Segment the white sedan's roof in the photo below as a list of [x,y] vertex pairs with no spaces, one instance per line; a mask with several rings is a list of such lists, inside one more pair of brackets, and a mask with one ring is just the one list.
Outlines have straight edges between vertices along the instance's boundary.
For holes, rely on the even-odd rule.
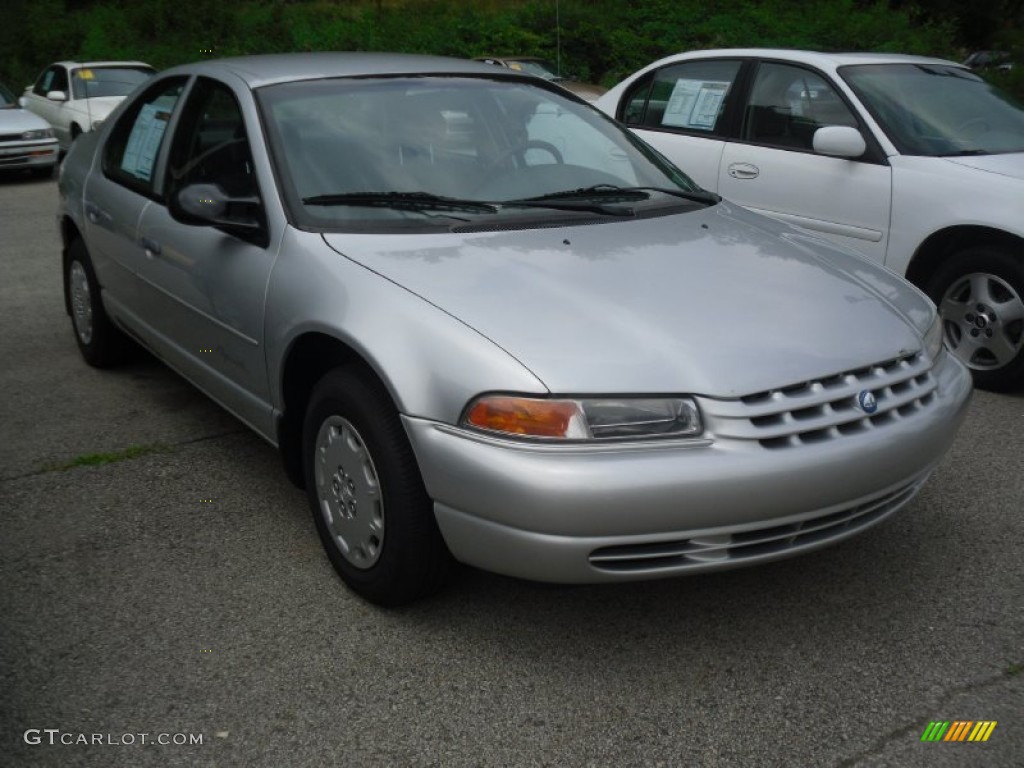
[[815,66],[822,69],[833,69],[840,66],[856,64],[915,63],[948,64],[961,66],[956,62],[935,58],[905,54],[864,52],[830,53],[803,50],[758,48],[744,48],[742,49],[715,49],[691,51],[668,56],[655,64],[662,64],[677,60],[700,58],[740,57],[747,58],[766,58],[792,61]]

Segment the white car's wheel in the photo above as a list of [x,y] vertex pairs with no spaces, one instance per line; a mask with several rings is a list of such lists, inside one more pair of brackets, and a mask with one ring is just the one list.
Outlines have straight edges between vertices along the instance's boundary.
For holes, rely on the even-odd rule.
[[976,384],[979,388],[1005,392],[1024,385],[1024,261],[1003,250],[988,246],[979,246],[962,250],[946,261],[929,282],[927,291],[942,315],[946,344],[971,370]]

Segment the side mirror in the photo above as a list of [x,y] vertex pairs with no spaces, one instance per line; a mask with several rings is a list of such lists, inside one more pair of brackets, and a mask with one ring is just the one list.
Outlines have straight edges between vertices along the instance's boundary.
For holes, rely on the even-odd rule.
[[67,95],[64,91],[58,90],[54,90],[47,92],[46,97],[48,100],[60,102],[64,102],[68,100]]
[[850,159],[861,157],[867,150],[866,142],[858,129],[847,126],[824,126],[816,130],[813,136],[813,148],[816,153],[831,156]]
[[247,241],[265,240],[265,232],[261,202],[258,197],[231,197],[218,184],[200,183],[185,186],[170,196],[168,209],[172,217],[183,224],[202,226],[214,226]]

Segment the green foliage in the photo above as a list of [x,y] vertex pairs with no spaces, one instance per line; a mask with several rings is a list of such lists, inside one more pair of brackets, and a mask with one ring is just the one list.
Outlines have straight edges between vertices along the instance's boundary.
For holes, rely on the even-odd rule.
[[[11,23],[0,24],[0,79],[16,89],[31,81],[46,64],[63,58],[140,59],[161,68],[202,58],[282,51],[385,50],[467,57],[515,53],[561,59],[563,70],[580,79],[610,84],[663,55],[696,48],[769,46],[834,50],[886,50],[959,58],[955,9],[967,9],[966,2],[947,0],[914,4],[879,0],[820,0],[811,7],[796,0],[497,0],[305,0],[278,1],[170,0],[3,0]],[[1004,29],[1020,29],[1022,8],[1008,12]],[[931,6],[936,9],[930,18],[918,9]],[[1004,6],[1024,6],[1011,0],[1000,0]]]

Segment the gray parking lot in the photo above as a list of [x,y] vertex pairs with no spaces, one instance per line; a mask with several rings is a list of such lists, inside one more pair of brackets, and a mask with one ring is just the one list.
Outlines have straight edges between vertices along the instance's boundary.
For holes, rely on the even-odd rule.
[[[0,683],[0,766],[594,765],[599,766],[1021,766],[1024,749],[1024,396],[977,393],[957,443],[921,495],[896,517],[852,541],[816,554],[761,568],[645,584],[569,588],[531,584],[464,568],[447,592],[409,608],[386,612],[346,592],[323,555],[302,494],[286,481],[274,450],[162,365],[144,354],[117,371],[97,372],[81,362],[61,301],[55,182],[0,175]],[[997,721],[986,743],[921,742],[924,728],[934,721]]]

